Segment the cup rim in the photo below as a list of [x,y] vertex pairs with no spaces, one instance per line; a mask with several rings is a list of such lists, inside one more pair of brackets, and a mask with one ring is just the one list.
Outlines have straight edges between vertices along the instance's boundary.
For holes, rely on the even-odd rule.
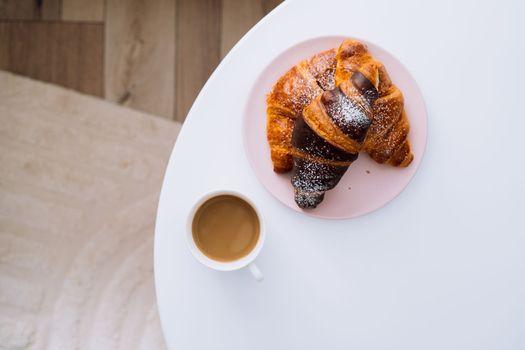
[[[232,190],[214,190],[201,195],[195,202],[191,208],[187,217],[186,230],[186,239],[189,250],[196,259],[204,265],[219,271],[233,271],[245,267],[254,261],[262,249],[266,237],[266,233],[264,219],[258,207],[252,200],[242,193]],[[199,249],[194,240],[192,230],[193,220],[197,211],[201,206],[203,204],[210,199],[222,195],[231,195],[239,198],[247,202],[254,210],[259,220],[260,231],[259,234],[259,238],[255,246],[249,254],[237,260],[225,262],[212,259],[207,256]]]

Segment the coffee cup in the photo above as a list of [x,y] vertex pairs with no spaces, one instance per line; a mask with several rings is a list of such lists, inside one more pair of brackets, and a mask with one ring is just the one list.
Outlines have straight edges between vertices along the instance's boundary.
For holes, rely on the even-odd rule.
[[190,211],[187,222],[187,242],[192,255],[201,263],[213,269],[221,271],[233,271],[247,267],[257,281],[262,281],[263,275],[254,262],[262,248],[266,236],[265,225],[262,216],[254,202],[241,193],[228,190],[221,190],[207,193],[197,200]]

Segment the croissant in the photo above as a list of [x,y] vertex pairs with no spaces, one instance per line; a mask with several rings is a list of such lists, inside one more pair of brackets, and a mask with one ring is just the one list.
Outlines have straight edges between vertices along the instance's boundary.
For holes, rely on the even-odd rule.
[[[295,120],[291,141],[294,169],[291,181],[294,188],[296,204],[303,209],[316,207],[324,198],[325,192],[335,187],[350,165],[356,160],[365,140],[373,119],[373,112],[372,105],[378,97],[377,87],[363,74],[359,71],[355,71],[349,79],[341,83],[338,87],[324,92],[307,106],[300,117]],[[377,81],[373,75],[373,71],[370,71],[372,78]]]
[[330,90],[334,88],[337,49],[332,49],[317,54],[306,60],[302,61],[284,74],[276,83],[267,98],[267,138],[269,143],[274,171],[279,172],[286,172],[291,170],[293,166],[291,151],[291,141],[294,122],[301,114],[303,110],[312,100],[320,95],[325,90]]
[[274,171],[279,172],[287,172],[293,168],[293,162],[291,152],[291,140],[294,121],[308,104],[325,90],[330,90],[348,79],[359,68],[364,75],[371,80],[371,72],[378,72],[374,82],[378,88],[379,98],[373,103],[373,119],[363,148],[377,163],[385,163],[395,166],[408,166],[413,158],[410,144],[407,138],[409,130],[409,124],[404,108],[403,96],[397,87],[393,85],[384,66],[370,55],[366,46],[358,41],[347,38],[339,48],[322,52],[307,60],[302,61],[283,75],[274,86],[267,98],[267,137],[269,142]]
[[373,119],[365,140],[363,149],[378,163],[385,163],[395,166],[407,167],[411,162],[413,157],[408,136],[410,126],[404,108],[404,99],[401,92],[392,82],[383,64],[372,57],[364,44],[356,40],[348,39],[341,44],[337,54],[335,77],[335,83],[338,85],[348,80],[357,69],[377,86],[379,96],[372,105],[373,111]]

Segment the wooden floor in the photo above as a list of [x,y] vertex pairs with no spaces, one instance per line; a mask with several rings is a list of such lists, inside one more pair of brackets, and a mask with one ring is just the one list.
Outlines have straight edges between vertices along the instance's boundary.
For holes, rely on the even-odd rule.
[[232,47],[253,25],[283,0],[28,0],[0,0],[0,68],[9,71],[70,88],[140,110],[168,118],[183,121],[197,94],[216,66]]

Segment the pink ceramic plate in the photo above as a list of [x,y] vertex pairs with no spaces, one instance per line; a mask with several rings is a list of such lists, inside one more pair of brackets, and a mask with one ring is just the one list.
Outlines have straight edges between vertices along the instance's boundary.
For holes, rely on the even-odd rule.
[[405,108],[411,125],[410,138],[413,147],[414,159],[408,168],[396,168],[386,165],[377,164],[365,153],[360,154],[358,160],[354,162],[336,187],[326,193],[324,201],[315,209],[303,210],[298,207],[294,200],[293,188],[290,182],[290,174],[277,174],[273,172],[269,148],[266,138],[266,96],[279,77],[295,64],[317,52],[339,46],[344,37],[334,36],[316,38],[302,42],[288,49],[273,60],[257,79],[248,98],[243,118],[243,140],[247,156],[258,178],[268,191],[287,206],[295,210],[315,217],[333,219],[351,218],[366,214],[380,208],[396,197],[410,182],[421,162],[425,149],[427,134],[427,113],[422,95],[415,81],[401,63],[390,54],[374,44],[364,41],[373,55],[384,63],[393,81],[403,93],[405,98]]

